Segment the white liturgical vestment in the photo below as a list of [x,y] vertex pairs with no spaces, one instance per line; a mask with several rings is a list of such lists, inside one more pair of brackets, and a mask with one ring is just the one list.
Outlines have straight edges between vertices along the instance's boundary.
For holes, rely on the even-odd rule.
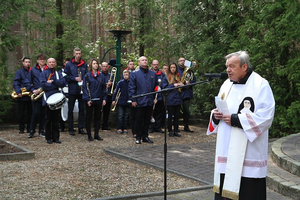
[[[207,134],[217,133],[217,139],[215,165],[214,192],[219,193],[219,178],[221,173],[226,174],[224,184],[223,191],[227,189],[235,195],[224,196],[235,200],[236,194],[238,198],[240,179],[241,177],[258,178],[262,178],[266,177],[267,171],[268,143],[268,132],[273,120],[275,108],[275,102],[272,91],[267,80],[266,80],[253,71],[245,84],[234,84],[229,79],[224,82],[219,91],[218,97],[227,103],[228,110],[230,114],[237,114],[242,128],[234,127],[228,125],[222,120],[217,124],[214,123],[211,116]],[[237,181],[230,178],[236,176]]]

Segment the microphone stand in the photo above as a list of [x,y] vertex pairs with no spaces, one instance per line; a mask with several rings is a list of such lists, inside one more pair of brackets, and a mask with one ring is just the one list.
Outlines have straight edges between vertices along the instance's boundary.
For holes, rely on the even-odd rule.
[[132,96],[132,98],[137,98],[155,94],[160,93],[162,93],[165,107],[166,112],[165,115],[165,126],[164,151],[164,200],[167,200],[167,161],[167,133],[168,113],[166,101],[167,96],[169,92],[169,91],[181,88],[185,88],[209,82],[214,79],[210,77],[210,78],[204,81],[202,81],[181,86],[172,88],[161,89],[163,90],[148,93]]

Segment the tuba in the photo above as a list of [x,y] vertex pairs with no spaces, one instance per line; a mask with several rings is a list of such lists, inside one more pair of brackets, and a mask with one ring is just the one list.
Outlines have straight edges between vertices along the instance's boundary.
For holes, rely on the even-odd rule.
[[[183,74],[181,78],[181,82],[184,83],[185,81],[189,81],[193,80],[194,76],[193,71],[193,69],[197,69],[199,66],[197,61],[195,60],[194,59],[191,63],[191,66],[189,67],[185,66],[185,68]],[[178,91],[181,92],[182,90],[182,88],[179,88]]]
[[43,93],[44,95],[44,90],[43,92],[42,88],[38,88],[37,90],[41,93],[37,94],[33,93],[31,96],[31,100],[33,101],[37,101],[41,96],[42,98]]
[[107,94],[111,96],[112,94],[113,96],[113,90],[116,76],[117,68],[115,67],[113,67],[111,71],[111,73],[110,78],[108,82],[111,82],[112,80],[112,75],[113,77],[114,75],[113,80],[111,87],[111,91]]
[[[31,94],[31,92],[29,91],[27,91],[26,87],[22,87],[24,88],[21,88],[21,92],[22,96],[30,96]],[[11,93],[11,97],[14,99],[18,98],[18,94],[14,91]]]

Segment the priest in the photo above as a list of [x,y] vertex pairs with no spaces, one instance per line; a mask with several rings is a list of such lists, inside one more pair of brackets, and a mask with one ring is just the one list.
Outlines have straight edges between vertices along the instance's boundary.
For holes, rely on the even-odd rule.
[[212,111],[208,128],[207,134],[217,133],[213,190],[215,193],[215,200],[219,199],[262,200],[266,199],[266,182],[267,168],[268,146],[268,134],[273,120],[275,108],[275,102],[272,91],[268,81],[255,72],[253,70],[250,62],[248,53],[244,51],[239,51],[225,56],[226,62],[226,69],[229,78],[223,84],[216,99],[216,108]]

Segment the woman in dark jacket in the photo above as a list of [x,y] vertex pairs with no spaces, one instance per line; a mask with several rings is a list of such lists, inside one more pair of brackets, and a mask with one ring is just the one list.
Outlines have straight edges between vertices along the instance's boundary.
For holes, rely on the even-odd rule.
[[[168,116],[168,126],[169,136],[171,137],[176,136],[178,137],[182,136],[178,133],[178,125],[180,109],[180,105],[182,104],[182,100],[181,93],[177,90],[179,89],[172,89],[174,90],[170,90],[169,95],[168,93],[166,104],[167,104]],[[178,72],[177,65],[176,63],[171,63],[168,68],[167,74],[166,75],[163,80],[162,84],[162,88],[172,88],[180,86],[184,86],[182,82],[180,82],[180,77]],[[173,118],[174,134],[172,131],[172,117]]]
[[85,100],[86,104],[86,117],[85,121],[88,138],[89,141],[93,141],[93,137],[91,135],[91,122],[93,111],[94,113],[94,124],[95,128],[94,139],[100,140],[104,140],[99,136],[101,109],[106,103],[106,87],[104,77],[100,72],[99,69],[99,62],[95,59],[91,59],[91,61],[89,65],[89,70],[88,74],[87,72],[83,81],[83,100]]

